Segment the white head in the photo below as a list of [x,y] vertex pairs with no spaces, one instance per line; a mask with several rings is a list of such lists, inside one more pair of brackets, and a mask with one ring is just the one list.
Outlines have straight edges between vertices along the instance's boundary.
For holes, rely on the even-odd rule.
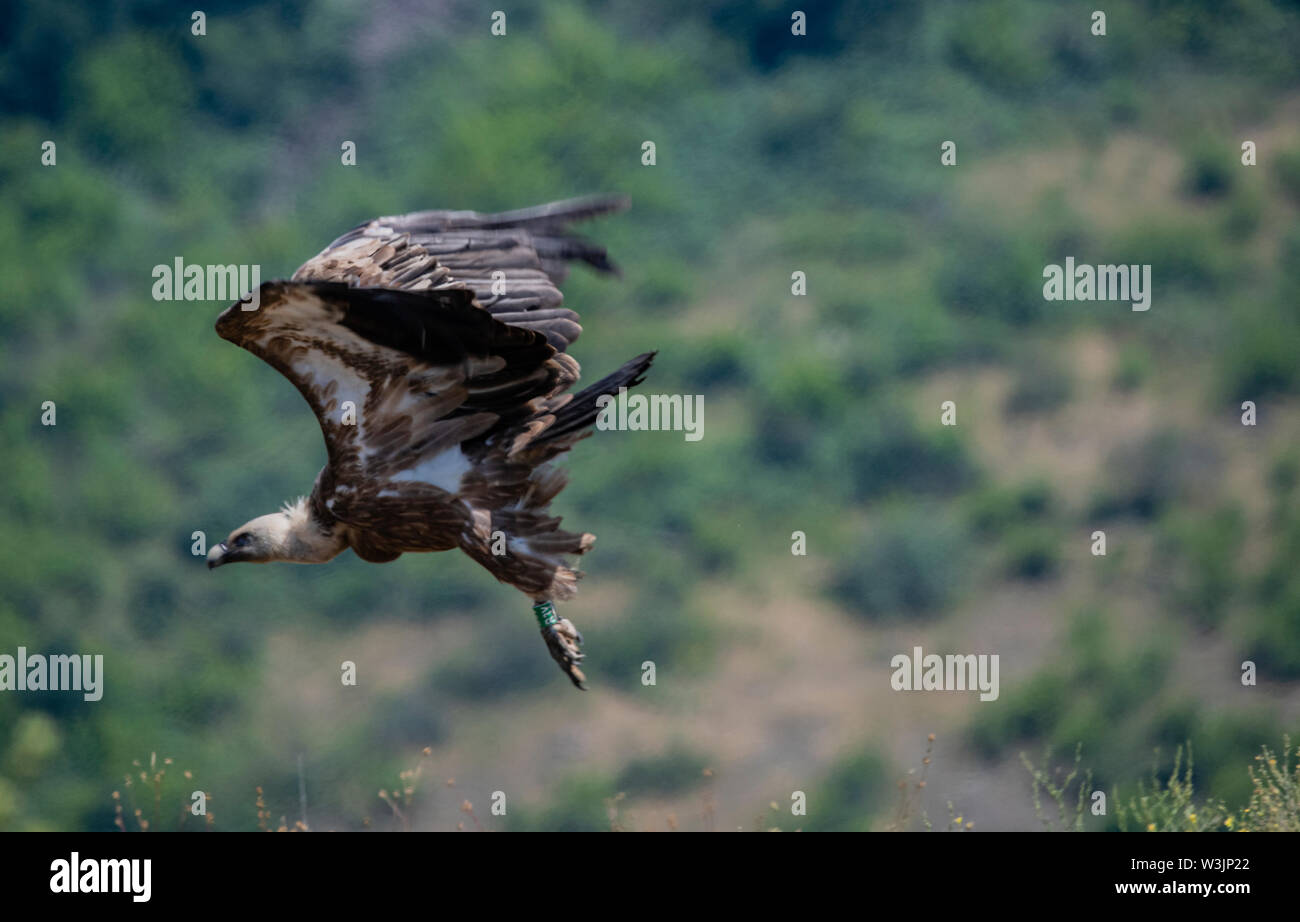
[[295,503],[285,505],[280,512],[264,515],[253,519],[231,533],[227,540],[213,547],[207,557],[209,569],[236,562],[263,563],[277,561],[308,563],[326,562],[339,554],[347,544],[342,535],[335,535],[321,529],[310,516],[305,499],[301,498]]

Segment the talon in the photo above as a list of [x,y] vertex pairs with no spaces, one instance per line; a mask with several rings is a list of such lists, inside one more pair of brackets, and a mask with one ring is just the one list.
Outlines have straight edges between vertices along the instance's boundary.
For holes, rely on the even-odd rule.
[[586,691],[585,676],[577,666],[586,656],[581,650],[583,636],[568,619],[558,618],[555,613],[553,604],[548,601],[534,605],[534,612],[538,620],[542,635],[552,657],[566,674],[577,688]]

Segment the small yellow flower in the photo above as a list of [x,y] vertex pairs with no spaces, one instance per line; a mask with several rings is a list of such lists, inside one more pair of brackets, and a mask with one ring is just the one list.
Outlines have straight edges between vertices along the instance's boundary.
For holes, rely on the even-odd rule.
[[1147,825],[1147,832],[1152,832],[1156,831],[1156,826],[1153,822]]
[[1230,816],[1225,819],[1224,824],[1227,828],[1231,829],[1234,824],[1234,818]]
[[960,816],[955,819],[955,822],[957,825],[961,825],[963,821],[963,817]]

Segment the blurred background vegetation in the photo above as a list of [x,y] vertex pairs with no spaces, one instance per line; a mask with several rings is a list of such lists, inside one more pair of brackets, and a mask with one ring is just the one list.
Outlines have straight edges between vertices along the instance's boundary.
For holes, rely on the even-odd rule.
[[[261,811],[297,818],[301,753],[312,828],[384,827],[392,815],[378,798],[429,746],[413,826],[454,829],[465,800],[488,828],[609,828],[616,809],[620,828],[883,828],[902,773],[938,731],[923,809],[940,818],[949,799],[980,829],[1033,827],[1020,751],[1082,749],[1100,787],[1130,786],[1191,741],[1198,791],[1244,804],[1251,756],[1300,724],[1300,225],[1300,7],[1280,0],[1112,0],[1104,38],[1090,34],[1092,4],[1069,2],[560,2],[509,6],[506,37],[488,34],[494,2],[206,2],[207,35],[191,35],[189,7],[152,0],[0,4],[0,471],[0,651],[104,653],[107,678],[102,702],[59,693],[0,694],[0,829],[112,829],[115,791],[154,751],[194,774],[173,791],[208,790],[215,829],[255,829]],[[592,192],[630,194],[633,211],[587,228],[625,268],[622,283],[574,271],[565,292],[588,326],[574,353],[590,375],[656,347],[653,391],[706,395],[704,441],[669,433],[599,434],[573,454],[574,479],[556,510],[601,538],[571,616],[587,635],[592,693],[576,695],[546,656],[524,601],[460,555],[409,556],[380,570],[349,556],[326,567],[207,570],[189,547],[307,490],[325,455],[315,422],[288,382],[211,331],[221,304],[151,300],[152,267],[161,263],[260,263],[264,279],[285,276],[340,232],[372,216],[435,207],[501,210]],[[889,658],[911,648],[1001,655],[1002,697],[891,692]],[[1064,261],[1152,264],[1153,307],[1043,301],[1041,268]],[[357,662],[359,686],[340,687],[341,661]],[[808,36],[790,35],[791,8],[807,12]],[[958,426],[940,426],[941,401],[957,401]],[[808,817],[789,816],[792,791],[808,794]],[[1258,427],[1240,425],[1241,401],[1258,403]],[[1240,685],[1244,659],[1259,664],[1259,686]],[[956,141],[958,166],[939,166],[942,141]],[[1259,166],[1241,165],[1242,141],[1257,142]],[[39,165],[44,140],[57,142],[57,167]],[[807,272],[808,296],[791,296],[792,271]],[[507,793],[506,818],[486,810],[496,790]],[[1090,555],[1093,531],[1107,532],[1107,556]],[[807,533],[808,556],[790,554],[792,532]],[[57,427],[39,424],[45,400],[57,403]],[[345,140],[357,142],[357,166],[339,164]],[[642,141],[656,142],[657,165],[641,165]],[[657,663],[657,685],[640,684],[644,661]]]

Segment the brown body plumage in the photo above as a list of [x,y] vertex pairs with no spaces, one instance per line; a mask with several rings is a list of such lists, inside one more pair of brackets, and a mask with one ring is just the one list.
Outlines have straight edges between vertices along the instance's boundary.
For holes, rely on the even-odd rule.
[[[425,212],[371,221],[347,233],[297,270],[290,281],[265,282],[255,311],[238,302],[221,314],[216,332],[268,362],[293,382],[313,408],[325,437],[329,457],[308,499],[238,529],[209,555],[210,567],[241,561],[325,562],[349,547],[369,562],[387,562],[405,553],[461,549],[496,576],[541,602],[571,598],[579,574],[563,558],[588,551],[595,536],[563,530],[547,508],[567,479],[551,462],[593,431],[599,397],[639,383],[654,354],[644,353],[586,389],[570,394],[581,370],[566,351],[581,331],[576,312],[563,308],[559,285],[572,258],[612,272],[604,250],[568,232],[568,222],[624,208],[623,201],[588,198],[491,216],[468,212]],[[564,620],[542,630],[557,661],[581,688],[577,631]]]

